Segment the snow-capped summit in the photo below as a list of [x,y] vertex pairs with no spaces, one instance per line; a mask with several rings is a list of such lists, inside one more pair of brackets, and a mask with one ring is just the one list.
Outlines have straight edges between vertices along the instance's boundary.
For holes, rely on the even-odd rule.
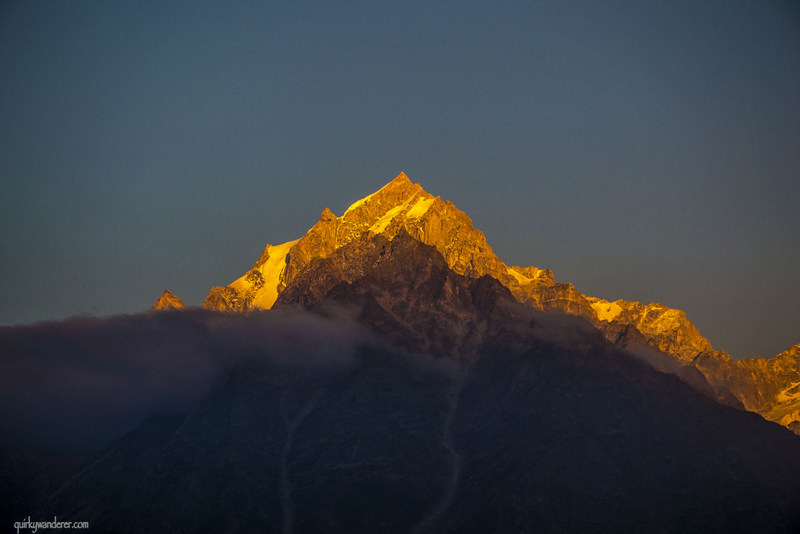
[[508,266],[494,254],[483,233],[474,227],[470,218],[453,204],[425,191],[419,183],[413,183],[405,173],[401,173],[380,189],[350,205],[340,217],[325,208],[316,224],[301,238],[279,245],[268,245],[251,269],[227,286],[212,288],[203,307],[219,310],[240,311],[271,308],[284,289],[313,261],[325,258],[342,247],[362,237],[381,235],[391,240],[400,230],[417,240],[436,249],[455,273],[473,278],[489,275],[509,289],[517,300],[540,309],[555,309],[586,318],[613,340],[630,343],[638,332],[655,348],[688,361],[704,350],[711,350],[711,346],[681,311],[654,304],[645,306],[636,302],[619,301],[612,303],[583,295],[571,283],[557,283],[551,270],[534,267]]
[[[521,297],[538,304],[541,299],[539,288],[556,286],[550,270],[531,267],[525,268],[507,266],[495,255],[482,232],[473,227],[471,219],[451,203],[427,192],[417,183],[413,183],[403,172],[377,191],[355,202],[340,216],[336,216],[325,207],[318,221],[302,238],[277,246],[268,246],[258,261],[247,273],[227,286],[212,289],[203,306],[214,309],[244,311],[255,308],[270,308],[279,293],[314,259],[326,257],[336,250],[363,235],[383,235],[391,239],[402,229],[414,238],[437,249],[442,255],[450,268],[459,274],[474,277],[489,275],[496,278]],[[591,307],[584,302],[581,310],[588,313]]]

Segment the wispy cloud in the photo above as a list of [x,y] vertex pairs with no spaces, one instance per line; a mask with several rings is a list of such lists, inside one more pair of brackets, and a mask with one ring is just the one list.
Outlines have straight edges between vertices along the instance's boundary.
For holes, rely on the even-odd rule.
[[182,413],[207,394],[219,374],[232,367],[248,364],[264,364],[299,368],[346,367],[352,363],[356,346],[370,339],[370,334],[344,313],[322,316],[289,309],[244,315],[230,315],[199,311],[167,312],[107,318],[75,318],[60,322],[0,328],[0,434],[5,443],[42,450],[98,448],[119,436],[148,416]]

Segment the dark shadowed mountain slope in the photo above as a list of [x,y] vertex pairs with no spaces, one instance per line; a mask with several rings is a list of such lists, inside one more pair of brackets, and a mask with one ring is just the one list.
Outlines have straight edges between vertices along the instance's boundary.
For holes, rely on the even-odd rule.
[[327,257],[313,260],[279,296],[276,306],[297,305],[309,309],[323,309],[330,303],[359,309],[359,321],[369,325],[394,342],[412,350],[429,352],[455,360],[472,359],[491,328],[498,328],[506,319],[514,321],[510,310],[520,308],[509,291],[492,277],[472,278],[457,274],[448,267],[443,258],[434,247],[423,244],[402,231],[390,240],[383,236],[363,236],[345,245]]
[[61,485],[13,514],[56,514],[63,519],[87,521],[102,531],[129,532],[654,532],[792,532],[800,518],[800,440],[785,429],[753,414],[720,406],[671,375],[662,374],[604,344],[568,346],[542,340],[524,349],[489,340],[482,344],[478,358],[468,367],[444,359],[367,345],[358,350],[351,365],[332,370],[265,365],[238,367],[227,372],[202,402],[183,418],[151,419],[115,443]]
[[[518,303],[507,289],[491,277],[472,278],[453,272],[435,249],[399,232],[393,240],[382,238],[348,244],[325,259],[314,260],[285,290],[276,310],[244,315],[209,312],[165,312],[134,321],[124,337],[131,355],[151,343],[152,331],[158,331],[162,341],[201,338],[190,351],[198,362],[224,360],[213,387],[184,414],[153,416],[74,471],[59,484],[27,486],[27,500],[6,505],[11,519],[36,514],[86,522],[103,532],[688,532],[794,532],[800,524],[800,440],[788,430],[748,412],[726,407],[610,343],[596,328],[578,316],[536,310]],[[325,341],[364,322],[370,331],[328,353]],[[6,467],[19,457],[11,453],[2,457],[10,488],[23,483],[20,473]],[[40,351],[57,358],[61,335]]]

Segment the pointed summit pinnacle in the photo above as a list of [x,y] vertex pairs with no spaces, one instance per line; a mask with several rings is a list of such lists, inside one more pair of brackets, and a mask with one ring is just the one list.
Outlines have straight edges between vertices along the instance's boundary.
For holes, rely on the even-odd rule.
[[427,196],[429,195],[422,187],[419,183],[411,181],[409,177],[403,172],[402,172],[385,186],[381,189],[385,191],[402,192],[410,196],[422,193]]
[[328,207],[325,207],[321,214],[320,219],[320,221],[331,221],[336,219],[336,217],[331,211]]
[[400,174],[377,191],[351,204],[342,216],[348,220],[357,220],[371,219],[370,224],[381,217],[389,210],[404,203],[416,195],[421,194],[430,197],[418,183],[412,183],[406,174],[402,172]]
[[401,171],[390,183],[397,183],[410,184],[412,183],[408,177],[405,173]]
[[151,308],[151,311],[174,309],[180,309],[185,308],[185,303],[169,290],[165,290]]
[[386,195],[399,195],[403,201],[424,189],[417,183],[413,183],[403,171],[400,174],[374,194],[369,196]]

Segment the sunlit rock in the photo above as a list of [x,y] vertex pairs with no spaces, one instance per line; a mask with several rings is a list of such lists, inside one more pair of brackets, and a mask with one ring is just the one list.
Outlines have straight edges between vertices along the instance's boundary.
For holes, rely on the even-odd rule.
[[152,311],[171,309],[180,309],[185,308],[185,303],[170,291],[169,290],[165,290],[156,301],[151,308]]

